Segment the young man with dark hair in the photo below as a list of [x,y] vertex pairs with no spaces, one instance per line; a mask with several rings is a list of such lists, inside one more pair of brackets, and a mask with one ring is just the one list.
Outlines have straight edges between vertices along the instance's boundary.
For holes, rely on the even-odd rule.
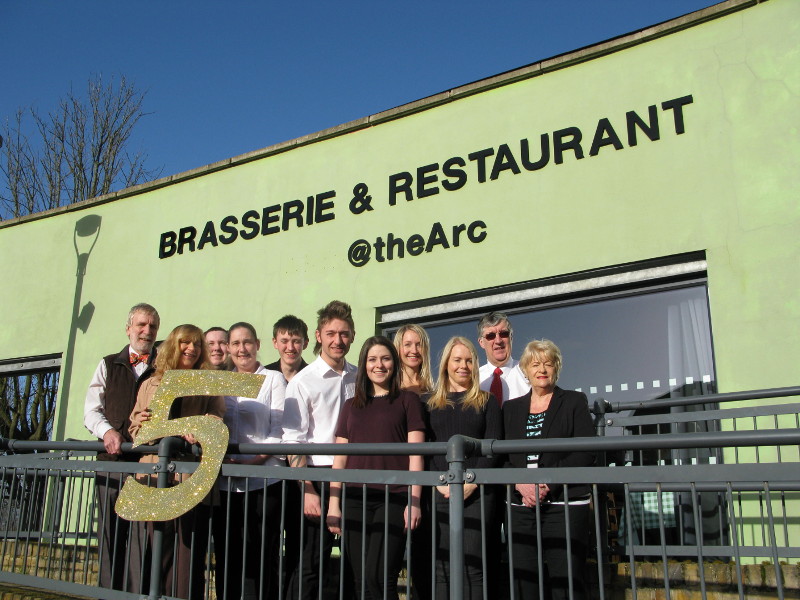
[[[341,407],[346,399],[354,396],[356,367],[347,362],[345,358],[356,335],[350,305],[340,301],[333,301],[318,311],[315,354],[319,357],[292,378],[287,387],[283,419],[283,442],[288,443],[335,443],[334,433]],[[297,572],[291,587],[291,597],[306,600],[316,599],[325,581],[318,576],[328,577],[330,571],[329,562],[334,537],[326,527],[327,502],[321,502],[321,492],[328,498],[328,483],[323,486],[318,482],[306,481],[301,483],[305,520],[302,541],[302,572]],[[287,451],[289,464],[293,467],[332,468],[333,455],[292,455]]]
[[302,357],[302,353],[307,347],[309,342],[307,325],[300,319],[293,315],[285,315],[273,325],[273,345],[279,354],[279,360],[266,366],[267,369],[281,372],[288,383],[300,370],[308,366]]

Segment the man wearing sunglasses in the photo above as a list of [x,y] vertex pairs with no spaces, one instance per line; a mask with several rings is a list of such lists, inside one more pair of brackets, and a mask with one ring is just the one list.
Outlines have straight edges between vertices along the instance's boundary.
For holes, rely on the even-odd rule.
[[513,330],[506,314],[498,312],[492,312],[482,317],[478,325],[479,343],[486,353],[488,362],[482,366],[479,371],[480,385],[482,389],[491,393],[500,404],[508,400],[525,395],[530,389],[530,385],[519,368],[518,363],[511,355],[512,347]]

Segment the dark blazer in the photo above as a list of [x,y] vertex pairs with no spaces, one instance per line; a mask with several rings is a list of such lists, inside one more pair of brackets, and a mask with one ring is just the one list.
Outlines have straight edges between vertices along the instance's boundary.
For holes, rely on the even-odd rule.
[[[545,415],[541,438],[595,437],[595,429],[588,406],[588,400],[584,393],[562,389],[556,386],[551,401]],[[505,439],[526,439],[525,431],[530,405],[532,390],[527,395],[505,402],[502,407]],[[539,468],[580,467],[595,465],[596,457],[594,452],[541,452],[539,459]],[[527,468],[527,454],[509,454],[504,467]],[[590,492],[589,486],[569,486],[569,498],[584,496]],[[551,485],[550,499],[554,501],[563,500],[563,486]],[[519,495],[514,491],[519,501]]]

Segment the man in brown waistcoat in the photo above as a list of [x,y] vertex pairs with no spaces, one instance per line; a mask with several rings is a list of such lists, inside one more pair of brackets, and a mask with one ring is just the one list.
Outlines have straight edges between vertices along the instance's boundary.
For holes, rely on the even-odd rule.
[[[100,361],[87,392],[84,411],[84,424],[90,432],[103,442],[106,451],[98,454],[98,461],[138,461],[138,456],[121,452],[121,444],[132,441],[129,432],[130,422],[129,418],[136,401],[137,382],[147,377],[154,370],[155,352],[153,348],[160,322],[159,314],[153,306],[142,303],[131,307],[126,326],[126,333],[130,342],[120,353],[108,355]],[[98,472],[96,480],[96,487],[99,510],[98,538],[99,548],[99,583],[101,587],[140,593],[142,564],[137,532],[128,521],[118,518],[114,509],[123,478],[122,474],[111,472]]]

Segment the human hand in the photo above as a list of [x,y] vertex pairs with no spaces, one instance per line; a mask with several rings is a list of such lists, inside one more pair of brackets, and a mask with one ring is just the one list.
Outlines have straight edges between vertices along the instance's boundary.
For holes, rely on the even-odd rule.
[[470,483],[466,483],[465,485],[464,483],[464,498],[465,500],[471,496],[477,489],[478,488],[477,484]]
[[304,494],[304,515],[312,520],[319,521],[321,517],[321,509],[320,496],[315,492],[306,491]]
[[330,532],[336,535],[341,535],[341,510],[339,506],[332,503],[330,503],[326,519],[326,524]]
[[413,506],[407,506],[404,512],[404,531],[409,529],[413,530],[417,528],[421,521],[421,509],[417,506],[411,505]]
[[103,436],[103,442],[106,452],[113,455],[121,454],[121,445],[124,441],[122,435],[117,431],[113,429],[109,429]]
[[449,499],[450,494],[449,490],[449,486],[436,486],[436,488],[437,492],[441,494],[445,499]]

